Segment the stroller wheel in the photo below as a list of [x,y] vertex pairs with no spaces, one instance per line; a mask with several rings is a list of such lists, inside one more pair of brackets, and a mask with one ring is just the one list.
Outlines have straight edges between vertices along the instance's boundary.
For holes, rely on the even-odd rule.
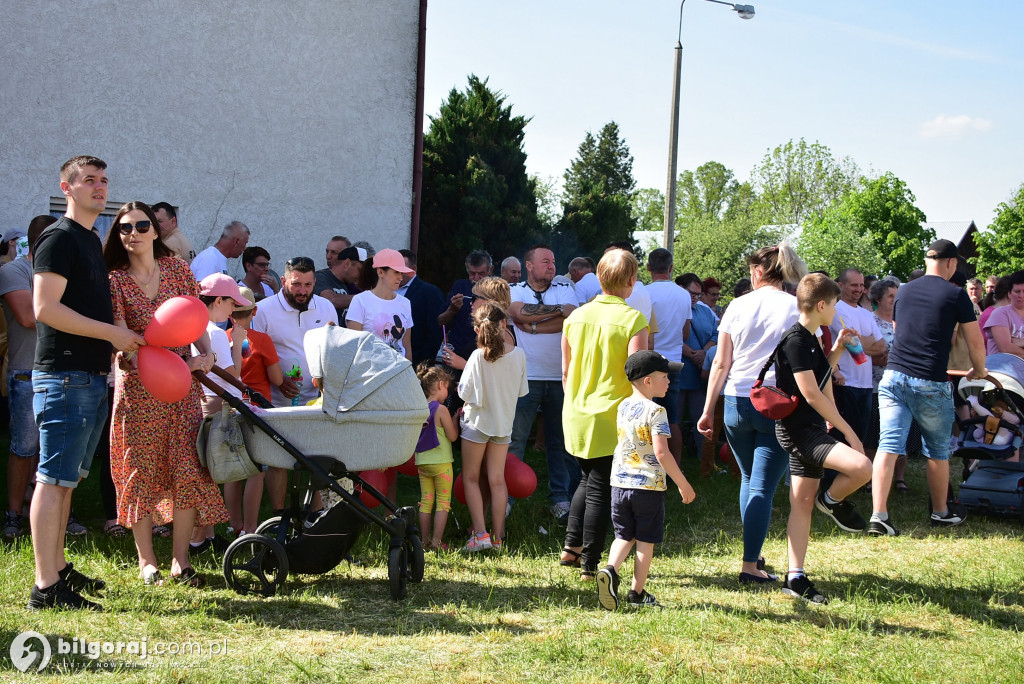
[[411,581],[417,583],[421,582],[424,576],[425,562],[424,548],[421,540],[419,536],[415,534],[410,534],[406,541],[406,548],[409,564],[409,573]]
[[[256,527],[255,534],[262,535],[277,539],[280,525],[282,520],[281,516],[275,516],[266,520]],[[301,529],[297,530],[293,526],[289,529],[286,541],[290,541],[301,534]]]
[[406,597],[408,573],[406,550],[404,546],[396,546],[389,549],[388,566],[388,573],[390,585],[390,590],[392,599],[397,601]]
[[241,536],[230,544],[224,556],[223,570],[228,586],[240,594],[256,593],[266,597],[273,596],[286,580],[289,568],[288,559],[284,547],[275,539],[255,533]]

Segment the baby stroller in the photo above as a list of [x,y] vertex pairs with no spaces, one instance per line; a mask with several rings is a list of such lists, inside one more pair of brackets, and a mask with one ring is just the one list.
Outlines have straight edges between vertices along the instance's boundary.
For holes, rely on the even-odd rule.
[[[399,600],[406,595],[407,580],[422,581],[425,557],[414,507],[399,507],[361,477],[358,472],[400,465],[412,455],[428,409],[415,373],[408,361],[371,334],[329,325],[306,333],[305,347],[311,375],[322,379],[322,405],[273,408],[266,399],[216,367],[215,374],[253,400],[260,408],[254,408],[201,373],[196,373],[200,381],[225,401],[224,411],[205,420],[197,444],[216,482],[240,480],[259,471],[258,464],[291,470],[289,505],[284,514],[263,522],[254,533],[243,535],[229,544],[222,566],[229,587],[242,594],[274,595],[290,573],[323,574],[338,565],[349,553],[366,523],[373,523],[389,534],[388,571],[392,599]],[[314,493],[320,490],[325,504],[324,513],[310,525],[308,520]],[[387,511],[384,516],[360,501],[360,491],[377,499]]]
[[1024,518],[1024,464],[1005,461],[1019,451],[1024,438],[1024,360],[1012,354],[995,354],[986,358],[987,378],[961,381],[958,388],[959,395],[971,406],[971,416],[966,419],[956,418],[960,433],[952,456],[964,459],[963,482],[959,489],[959,503],[979,513]]

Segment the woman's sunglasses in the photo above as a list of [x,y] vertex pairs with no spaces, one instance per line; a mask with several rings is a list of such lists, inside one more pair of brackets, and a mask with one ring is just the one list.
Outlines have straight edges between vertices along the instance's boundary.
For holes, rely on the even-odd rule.
[[148,232],[152,225],[152,221],[144,220],[134,224],[128,223],[118,223],[118,229],[120,234],[126,236],[131,234],[133,227],[138,234],[144,234]]

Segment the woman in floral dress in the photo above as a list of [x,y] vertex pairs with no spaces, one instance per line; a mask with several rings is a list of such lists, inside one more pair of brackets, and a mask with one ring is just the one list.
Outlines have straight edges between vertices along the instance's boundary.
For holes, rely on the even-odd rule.
[[[153,546],[152,526],[174,521],[171,578],[199,587],[203,582],[189,562],[189,543],[194,525],[211,525],[228,520],[219,490],[199,461],[195,443],[202,417],[200,384],[194,380],[187,398],[170,405],[156,400],[144,388],[137,373],[137,357],[127,358],[118,353],[110,444],[112,477],[117,491],[118,523],[131,528],[136,544],[141,575],[146,584],[159,584],[161,579]],[[156,217],[146,204],[135,202],[124,205],[115,217],[104,247],[104,258],[108,267],[115,322],[143,335],[157,308],[168,299],[182,295],[199,295],[199,286],[187,264],[174,256],[158,237]],[[208,353],[191,357],[188,345],[170,350],[186,359],[190,370],[210,371],[215,361],[205,332],[196,347]]]

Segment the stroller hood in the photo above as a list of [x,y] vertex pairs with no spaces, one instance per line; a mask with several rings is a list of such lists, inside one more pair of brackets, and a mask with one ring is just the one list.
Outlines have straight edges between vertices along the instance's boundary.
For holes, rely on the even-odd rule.
[[422,411],[427,405],[409,361],[371,333],[334,326],[325,326],[307,332],[303,341],[311,376],[322,378],[323,412],[338,421],[340,413],[363,408],[372,408],[362,404],[378,390],[388,385],[392,379],[401,378],[402,391],[387,391],[386,407],[389,411]]
[[[985,361],[986,369],[1002,386],[1005,391],[1012,394],[1012,398],[1020,409],[1024,403],[1024,359],[1011,354],[1000,353],[988,356]],[[972,395],[977,396],[984,392],[996,389],[995,385],[986,379],[968,380],[964,379],[960,382],[958,390],[962,398],[966,399]]]

